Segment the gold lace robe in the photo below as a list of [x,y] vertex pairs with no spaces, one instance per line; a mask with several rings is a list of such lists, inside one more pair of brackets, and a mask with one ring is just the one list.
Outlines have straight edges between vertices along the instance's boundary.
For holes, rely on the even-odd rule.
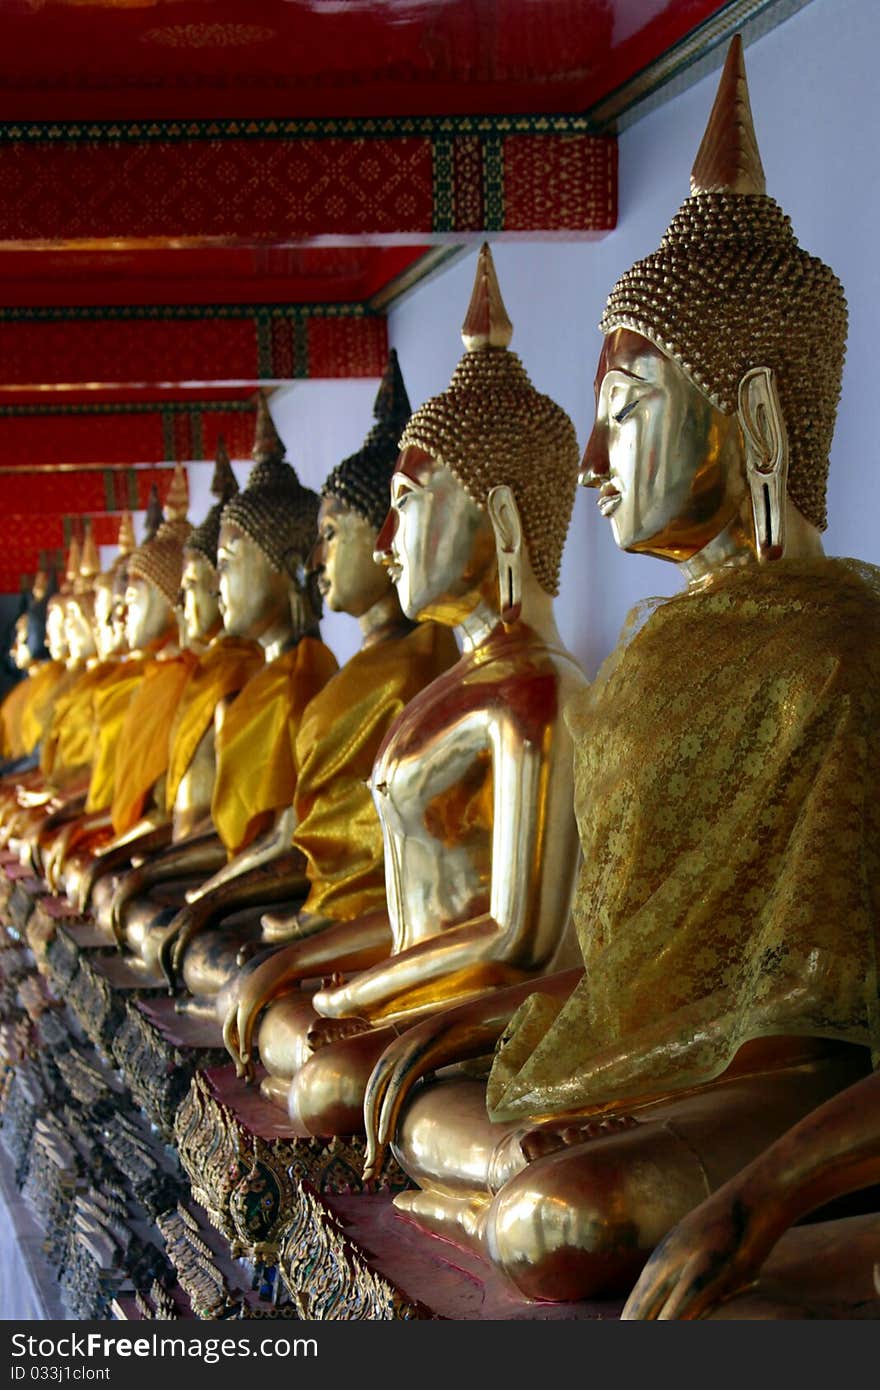
[[616,651],[567,714],[575,743],[576,809],[584,858],[575,900],[575,921],[585,968],[583,979],[561,1008],[540,994],[527,1000],[498,1047],[487,1094],[494,1119],[555,1115],[665,1093],[711,1081],[726,1069],[743,1042],[767,1035],[819,1036],[870,1046],[880,1056],[877,955],[880,914],[880,572],[853,561],[820,560],[730,571],[705,590],[650,602],[632,615]]
[[291,806],[297,786],[294,745],[302,712],[339,668],[334,656],[321,640],[304,636],[296,645],[268,664],[245,686],[226,714],[216,742],[217,769],[211,811],[214,826],[231,856],[238,852],[269,828],[276,813]]

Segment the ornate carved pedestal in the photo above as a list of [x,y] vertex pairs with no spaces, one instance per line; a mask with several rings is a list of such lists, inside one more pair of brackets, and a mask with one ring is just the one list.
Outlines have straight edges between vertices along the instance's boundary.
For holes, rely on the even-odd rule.
[[[303,1139],[296,1137],[281,1111],[261,1098],[258,1088],[244,1085],[229,1065],[197,1072],[176,1118],[175,1134],[180,1160],[192,1183],[194,1198],[204,1207],[216,1228],[226,1237],[233,1253],[270,1264],[277,1263],[281,1239],[293,1219],[303,1181],[317,1192],[348,1193],[365,1190],[361,1177],[364,1153],[363,1142],[357,1138]],[[409,1182],[391,1159],[378,1183],[369,1185],[370,1192],[402,1190]]]
[[123,1074],[132,1096],[167,1140],[172,1140],[177,1112],[185,1099],[198,1068],[220,1065],[226,1057],[219,1026],[213,1021],[178,1013],[172,998],[155,994],[147,997],[127,997],[124,1002],[122,1019],[111,1043],[113,1057]]
[[394,1208],[390,1194],[320,1195],[303,1184],[290,1226],[281,1240],[280,1274],[301,1317],[319,1320],[406,1320],[429,1318],[464,1320],[587,1320],[619,1318],[621,1300],[558,1304],[536,1303],[526,1299],[495,1270],[475,1254],[429,1235]]

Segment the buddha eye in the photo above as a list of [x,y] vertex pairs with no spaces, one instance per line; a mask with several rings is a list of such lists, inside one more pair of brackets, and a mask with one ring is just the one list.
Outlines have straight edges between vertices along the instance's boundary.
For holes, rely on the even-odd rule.
[[634,409],[638,401],[634,400],[625,405],[620,411],[614,414],[613,418],[615,422],[622,423],[630,414]]

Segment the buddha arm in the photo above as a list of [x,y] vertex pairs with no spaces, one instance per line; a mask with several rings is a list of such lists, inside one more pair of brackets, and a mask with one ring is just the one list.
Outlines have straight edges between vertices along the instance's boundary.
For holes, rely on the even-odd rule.
[[173,844],[162,853],[129,870],[122,878],[115,892],[110,911],[111,926],[118,940],[122,939],[125,910],[129,903],[160,883],[210,873],[227,862],[225,848],[213,829],[194,834]]
[[192,940],[204,930],[232,913],[246,908],[288,901],[294,896],[304,894],[308,886],[303,870],[302,856],[296,851],[289,850],[283,854],[276,854],[270,862],[262,863],[221,882],[182,908],[171,922],[164,935],[159,955],[160,963],[170,983],[174,983],[182,970],[185,953]]
[[482,995],[468,1003],[429,1017],[411,1027],[386,1048],[371,1074],[365,1093],[364,1116],[367,1145],[364,1178],[377,1176],[407,1099],[417,1082],[440,1067],[480,1057],[491,1053],[516,1011],[528,997],[538,991],[561,1001],[567,999],[583,975],[582,969],[561,972]]
[[114,839],[108,847],[98,853],[83,875],[80,884],[80,910],[85,911],[89,905],[93,889],[97,879],[130,863],[135,854],[149,855],[167,845],[171,837],[171,821],[165,820],[158,824],[149,819],[141,821],[121,838]]
[[195,902],[224,884],[267,864],[281,855],[290,852],[292,838],[296,825],[295,813],[292,807],[280,812],[271,830],[252,844],[237,854],[216,873],[198,888],[187,894],[188,902]]
[[493,775],[492,879],[489,913],[445,930],[400,951],[381,964],[337,988],[319,991],[314,1000],[317,1011],[329,1018],[355,1014],[375,1024],[403,1020],[433,1005],[442,1009],[482,991],[514,983],[523,972],[534,973],[547,965],[567,923],[578,855],[577,831],[573,813],[573,779],[571,742],[561,720],[525,731],[505,710],[494,717],[489,728]]
[[238,1068],[249,1069],[254,1031],[258,1017],[267,1005],[305,979],[318,977],[330,970],[362,970],[387,956],[393,939],[386,911],[380,910],[350,921],[336,923],[292,942],[243,972],[240,988],[224,1023],[224,1041]]
[[880,1073],[873,1072],[810,1113],[679,1223],[655,1250],[621,1314],[626,1319],[696,1319],[755,1280],[764,1261],[785,1231],[795,1222],[830,1200],[880,1182]]

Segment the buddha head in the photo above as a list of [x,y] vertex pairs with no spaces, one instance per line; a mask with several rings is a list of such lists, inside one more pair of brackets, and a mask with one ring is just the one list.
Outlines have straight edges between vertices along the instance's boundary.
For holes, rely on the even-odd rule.
[[63,578],[56,592],[49,597],[46,612],[46,643],[52,660],[68,661],[71,655],[68,643],[67,624],[67,600],[73,592],[74,581],[78,573],[81,559],[81,545],[78,537],[74,533],[70,542]]
[[37,572],[31,584],[26,584],[23,596],[23,607],[15,622],[10,652],[14,664],[19,671],[27,671],[36,663],[45,660],[48,654],[46,643],[46,612],[50,589],[46,552],[40,552]]
[[211,493],[217,500],[201,523],[190,532],[185,544],[179,601],[182,640],[185,645],[195,647],[208,641],[216,632],[221,623],[218,586],[217,553],[221,515],[224,507],[238,491],[238,484],[231,467],[224,440],[221,435],[218,439]]
[[91,522],[86,520],[79,566],[72,580],[72,591],[68,596],[65,614],[68,647],[71,659],[78,662],[93,657],[97,652],[94,624],[94,585],[100,569],[98,550],[92,533]]
[[315,626],[320,613],[320,600],[306,570],[306,561],[315,543],[318,495],[302,486],[293,468],[285,459],[285,450],[272,421],[264,393],[258,395],[256,434],[252,457],[255,463],[244,489],[225,504],[221,516],[217,553],[220,610],[227,633],[258,640],[285,627],[297,638]]
[[165,518],[154,534],[134,550],[128,559],[125,595],[127,640],[131,650],[140,650],[167,635],[172,626],[174,611],[180,589],[183,564],[183,548],[191,529],[186,517],[188,494],[184,471],[178,463],[175,469],[165,507]]
[[818,542],[825,525],[828,459],[842,377],[847,317],[843,290],[830,268],[800,249],[782,209],[768,196],[753,127],[740,38],[731,43],[713,110],[692,172],[691,193],[671,223],[658,250],[625,273],[612,290],[600,326],[606,336],[596,378],[597,417],[584,457],[582,482],[600,489],[598,504],[621,548],[687,562],[730,527],[741,530],[748,551],[763,562],[783,555],[788,531]]
[[391,508],[376,545],[390,571],[406,616],[457,625],[482,601],[496,611],[507,626],[518,620],[524,586],[535,586],[549,596],[557,594],[562,553],[574,499],[578,460],[574,426],[562,409],[535,389],[518,357],[508,349],[513,330],[502,301],[489,246],[480,250],[473,293],[461,335],[466,349],[447,390],[415,411],[402,436],[400,456],[391,483]]
[[398,443],[411,411],[396,352],[392,350],[373,408],[374,423],[361,449],[335,466],[323,485],[318,520],[318,540],[308,564],[315,573],[319,591],[329,609],[360,618],[394,590],[389,572],[374,560],[377,536],[388,512],[390,479],[398,458]]
[[97,575],[94,584],[93,609],[93,623],[98,656],[105,659],[123,652],[126,646],[124,621],[116,621],[117,590],[121,590],[119,598],[123,597],[127,560],[135,546],[132,518],[129,512],[124,512],[121,517],[118,538],[118,553],[109,569]]
[[26,613],[21,613],[16,619],[13,631],[13,638],[10,648],[10,652],[13,663],[18,670],[25,671],[33,664],[33,657],[28,644],[28,621]]

